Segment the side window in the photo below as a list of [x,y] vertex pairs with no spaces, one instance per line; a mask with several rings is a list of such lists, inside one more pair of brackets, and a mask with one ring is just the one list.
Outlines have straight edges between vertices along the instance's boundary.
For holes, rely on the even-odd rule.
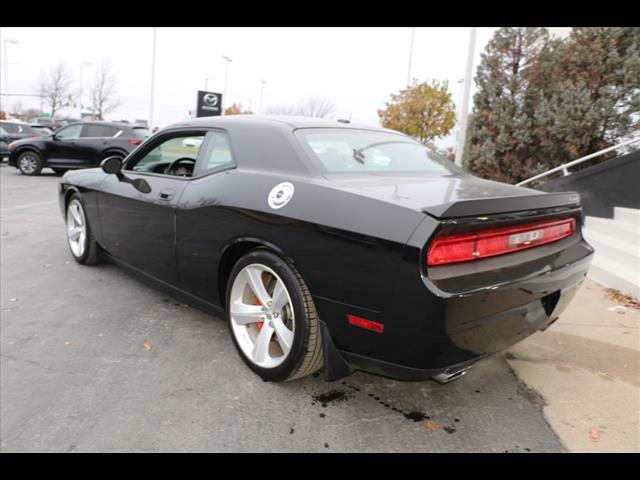
[[56,137],[63,139],[68,139],[79,138],[81,130],[83,126],[82,124],[74,124],[76,125],[71,125],[67,127],[63,128],[56,133]]
[[219,168],[223,166],[233,164],[230,145],[227,135],[221,132],[208,132],[206,136],[206,140],[204,144],[204,150],[200,153],[200,157],[196,166],[195,175],[200,175]]
[[[167,139],[150,151],[149,151],[132,164],[126,166],[126,169],[141,172],[148,172],[165,174],[177,176],[192,176],[199,151],[205,137],[204,133],[199,135],[184,135],[177,136]],[[173,166],[173,171],[167,170]]]
[[99,138],[112,137],[119,131],[115,128],[107,125],[85,124],[82,131],[82,137],[93,138]]
[[3,122],[2,127],[9,133],[20,133],[21,131],[18,124],[4,123]]

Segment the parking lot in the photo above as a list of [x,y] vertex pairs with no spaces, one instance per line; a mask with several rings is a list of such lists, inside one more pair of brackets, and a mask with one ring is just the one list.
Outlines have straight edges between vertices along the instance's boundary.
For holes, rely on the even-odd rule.
[[406,383],[358,373],[342,381],[326,383],[320,375],[285,384],[264,383],[243,364],[235,350],[224,322],[176,301],[132,278],[112,264],[84,268],[74,261],[67,247],[64,224],[56,200],[57,176],[45,169],[41,177],[26,177],[4,163],[0,167],[2,197],[1,220],[1,451],[53,452],[122,451],[411,452],[477,451],[484,452],[558,452],[566,449],[543,417],[544,398],[520,381],[503,355],[482,361],[464,377],[444,386],[431,381]]

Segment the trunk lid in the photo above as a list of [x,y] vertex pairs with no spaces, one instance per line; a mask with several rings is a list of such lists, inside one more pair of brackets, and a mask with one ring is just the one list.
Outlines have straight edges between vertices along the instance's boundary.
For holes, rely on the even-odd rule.
[[527,210],[533,210],[564,206],[578,206],[580,202],[579,194],[575,192],[551,193],[485,180],[469,175],[442,175],[420,174],[411,175],[403,174],[370,174],[336,174],[328,176],[334,188],[407,207],[428,214],[437,219],[506,213]]

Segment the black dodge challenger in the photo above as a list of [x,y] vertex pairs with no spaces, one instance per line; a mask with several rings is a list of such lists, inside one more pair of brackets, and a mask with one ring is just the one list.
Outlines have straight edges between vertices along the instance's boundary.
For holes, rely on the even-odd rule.
[[585,277],[594,252],[581,235],[582,213],[577,193],[546,193],[479,179],[466,173],[411,138],[392,130],[356,126],[345,122],[289,117],[230,116],[183,121],[156,133],[125,158],[106,158],[100,167],[66,173],[59,182],[59,200],[73,257],[84,265],[108,259],[186,303],[225,318],[242,360],[264,380],[283,381],[304,377],[323,367],[326,380],[335,380],[358,370],[399,379],[414,380],[433,378],[443,383],[461,376],[477,359],[500,351],[555,322]]

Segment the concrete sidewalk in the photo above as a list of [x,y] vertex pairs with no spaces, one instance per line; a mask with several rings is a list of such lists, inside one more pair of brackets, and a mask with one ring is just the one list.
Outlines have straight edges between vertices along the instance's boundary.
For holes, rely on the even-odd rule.
[[547,401],[542,412],[569,452],[640,452],[640,310],[617,300],[608,293],[605,288],[591,280],[587,279],[563,315],[547,332],[538,333],[509,349],[505,355],[510,365],[523,382],[537,391]]

